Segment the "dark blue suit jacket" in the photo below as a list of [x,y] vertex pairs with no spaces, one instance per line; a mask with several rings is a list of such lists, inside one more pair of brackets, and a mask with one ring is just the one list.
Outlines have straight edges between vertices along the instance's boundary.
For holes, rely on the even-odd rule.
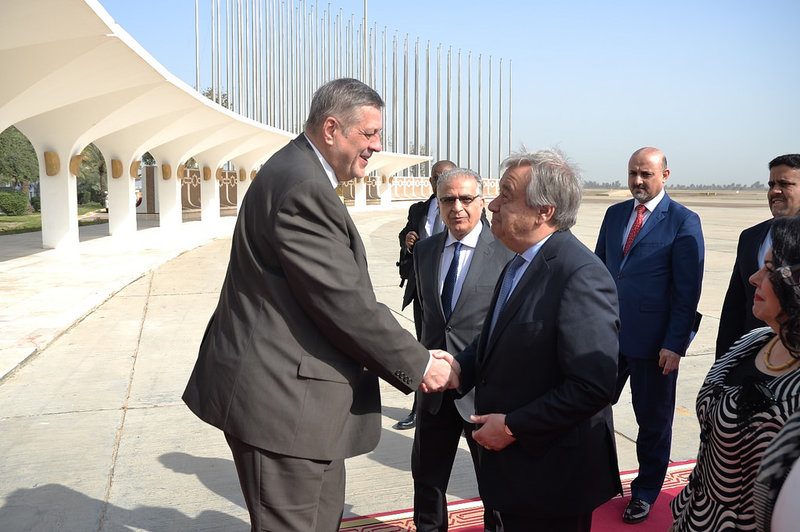
[[595,252],[606,265],[616,282],[620,308],[620,353],[631,358],[657,358],[662,347],[684,356],[696,318],[696,310],[700,295],[704,261],[704,243],[699,216],[687,208],[673,201],[666,194],[645,222],[625,258],[622,253],[623,234],[634,207],[634,199],[613,205],[607,211],[601,227]]
[[507,425],[517,440],[501,451],[481,451],[478,479],[480,494],[487,507],[511,513],[533,512],[538,515],[561,517],[589,512],[621,491],[611,408],[618,368],[618,326],[617,299],[613,282],[605,267],[569,230],[553,233],[530,263],[502,310],[490,337],[491,318],[503,276],[498,281],[480,336],[457,357],[462,369],[460,392],[476,387],[475,407],[478,414],[505,413]]

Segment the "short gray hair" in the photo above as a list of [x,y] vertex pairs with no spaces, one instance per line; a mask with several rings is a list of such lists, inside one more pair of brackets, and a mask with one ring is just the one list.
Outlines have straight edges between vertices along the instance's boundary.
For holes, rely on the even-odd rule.
[[565,230],[570,228],[576,223],[578,210],[582,199],[582,185],[578,169],[569,162],[565,154],[556,149],[527,152],[524,148],[520,151],[513,153],[502,162],[500,170],[502,175],[509,169],[521,166],[531,166],[531,178],[526,190],[526,202],[530,207],[550,206],[554,207],[553,222],[558,230]]
[[341,78],[329,82],[320,87],[313,96],[307,120],[304,127],[306,131],[314,130],[320,128],[328,116],[333,116],[340,122],[345,130],[352,126],[361,107],[371,106],[381,110],[384,106],[384,102],[376,91],[360,81],[350,78]]
[[464,176],[469,177],[475,180],[477,184],[476,193],[479,197],[483,195],[483,181],[480,175],[470,169],[460,168],[454,168],[442,174],[437,181],[437,186],[436,195],[439,196],[439,191],[443,185],[453,180],[458,177]]

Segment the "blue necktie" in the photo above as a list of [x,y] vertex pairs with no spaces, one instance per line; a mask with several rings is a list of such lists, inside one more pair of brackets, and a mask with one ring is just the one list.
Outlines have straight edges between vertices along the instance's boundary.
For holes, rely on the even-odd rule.
[[504,276],[495,306],[492,319],[490,331],[490,336],[493,331],[499,315],[508,299],[512,288],[514,277],[521,266],[525,263],[525,259],[520,255],[516,255],[509,265]]
[[460,250],[462,246],[462,242],[454,242],[454,254],[448,270],[446,274],[441,295],[442,305],[446,319],[449,319],[452,313],[454,287],[456,282],[458,270],[459,256]]

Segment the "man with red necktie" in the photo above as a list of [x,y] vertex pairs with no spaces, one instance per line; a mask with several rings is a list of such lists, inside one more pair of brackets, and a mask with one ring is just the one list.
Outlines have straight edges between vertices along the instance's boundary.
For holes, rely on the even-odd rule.
[[696,311],[700,295],[704,260],[704,243],[699,216],[672,200],[665,192],[664,185],[670,174],[664,154],[656,148],[646,147],[638,150],[631,156],[628,167],[628,182],[633,199],[611,206],[607,211],[600,230],[595,252],[605,263],[616,283],[620,304],[619,367],[615,403],[629,377],[634,411],[639,429],[636,442],[639,473],[631,485],[631,499],[622,517],[624,522],[634,524],[645,520],[661,489],[669,461],[678,366],[685,353],[697,324]]

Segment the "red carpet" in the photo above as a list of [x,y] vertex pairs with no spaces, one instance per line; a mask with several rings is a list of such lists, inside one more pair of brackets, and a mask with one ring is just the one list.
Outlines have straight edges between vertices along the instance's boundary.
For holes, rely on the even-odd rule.
[[[672,522],[672,518],[669,503],[679,492],[685,484],[694,465],[694,461],[673,463],[669,468],[662,491],[647,520],[638,525],[625,525],[621,520],[621,516],[627,504],[630,493],[630,483],[636,475],[636,471],[622,473],[623,496],[611,500],[594,511],[592,532],[612,532],[623,530],[634,532],[638,530],[667,530]],[[411,532],[415,530],[412,519],[412,509],[396,512],[344,519],[339,532]],[[449,504],[449,531],[454,532],[483,532],[482,521],[483,510],[480,499],[473,499]]]

